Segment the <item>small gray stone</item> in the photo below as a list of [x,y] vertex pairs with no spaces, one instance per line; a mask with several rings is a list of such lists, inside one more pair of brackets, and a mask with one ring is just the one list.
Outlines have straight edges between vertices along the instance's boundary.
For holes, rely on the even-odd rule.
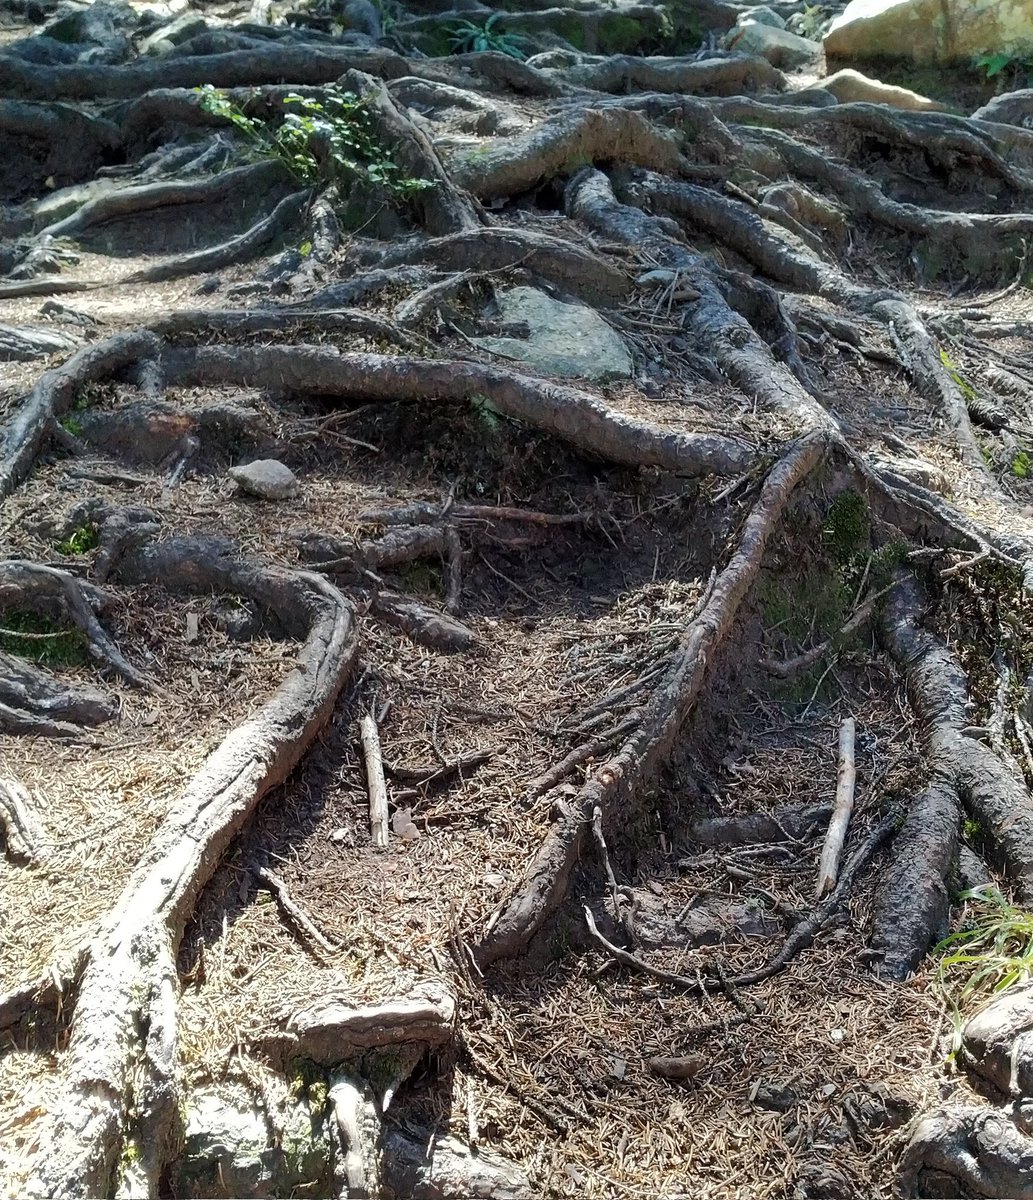
[[273,500],[282,500],[297,496],[300,490],[299,482],[293,472],[281,462],[272,459],[256,460],[251,463],[230,468],[228,474],[234,481],[240,490],[262,499]]

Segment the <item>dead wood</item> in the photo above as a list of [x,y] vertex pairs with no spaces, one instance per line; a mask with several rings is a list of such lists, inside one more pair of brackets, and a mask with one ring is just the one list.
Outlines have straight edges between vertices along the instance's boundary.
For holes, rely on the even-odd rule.
[[698,992],[712,986],[742,988],[761,982],[780,972],[803,950],[810,946],[821,931],[836,916],[857,878],[892,832],[897,820],[895,813],[883,819],[873,828],[845,866],[834,889],[813,911],[794,926],[777,955],[761,967],[731,977],[721,970],[705,978],[701,972],[691,977],[660,968],[635,955],[612,944],[599,932],[590,908],[583,908],[590,937],[619,963],[684,990]]
[[381,849],[387,848],[389,837],[389,817],[387,792],[377,722],[372,713],[367,713],[360,719],[360,729],[369,798],[369,816],[372,846]]
[[351,334],[381,340],[413,352],[426,348],[426,340],[375,314],[349,308],[308,311],[230,308],[226,309],[180,309],[150,323],[150,329],[160,337],[173,341],[193,335],[217,333],[227,337],[251,333],[277,333],[293,339],[301,339],[309,331]]
[[153,1190],[174,1142],[178,1117],[175,1014],[178,983],[173,960],[185,925],[202,887],[262,796],[285,779],[326,722],[353,666],[357,647],[353,614],[346,600],[320,576],[259,566],[238,557],[234,547],[186,538],[138,548],[119,564],[124,580],[160,582],[190,591],[235,591],[271,609],[285,629],[304,639],[294,667],[276,692],[246,722],[231,732],[195,775],[162,822],[112,911],[101,924],[77,996],[64,1072],[63,1098],[54,1118],[46,1153],[34,1166],[29,1194],[75,1196],[107,1195],[112,1186],[130,1105],[141,1115],[144,1138],[138,1139],[141,1186]]
[[16,862],[34,862],[43,855],[43,834],[34,799],[22,785],[10,778],[0,778],[0,832],[4,836],[6,855]]
[[756,812],[739,816],[699,818],[688,825],[689,838],[706,846],[734,846],[804,840],[813,835],[819,826],[828,821],[833,809],[827,804],[776,809],[769,812]]
[[256,873],[259,880],[266,885],[273,894],[281,910],[286,917],[305,938],[319,948],[329,953],[335,953],[340,947],[322,934],[308,915],[293,899],[285,882],[268,868],[260,867]]
[[639,466],[657,466],[683,475],[736,473],[754,461],[754,451],[731,438],[675,431],[620,414],[587,392],[501,368],[466,362],[396,358],[368,354],[343,355],[315,346],[296,345],[291,347],[210,347],[167,351],[162,360],[168,382],[184,386],[246,384],[260,378],[267,386],[362,401],[464,400],[472,394],[484,394],[500,413],[555,434],[604,459]]
[[815,898],[820,900],[832,891],[836,882],[841,857],[853,808],[856,773],[855,762],[855,720],[852,716],[844,719],[840,727],[839,742],[839,759],[835,802],[832,816],[821,852]]
[[633,803],[637,789],[648,782],[665,759],[704,682],[717,650],[733,625],[739,605],[759,572],[768,538],[772,535],[794,490],[824,458],[826,444],[820,435],[811,435],[792,446],[771,471],[742,530],[737,547],[725,569],[718,575],[706,606],[684,631],[666,672],[645,707],[639,727],[614,756],[596,769],[575,798],[559,806],[559,816],[511,897],[491,921],[476,952],[481,965],[520,953],[567,893],[571,870],[579,857],[593,810],[598,806],[608,821],[621,804]]
[[76,340],[63,333],[37,327],[4,325],[0,323],[0,361],[29,361],[62,352],[74,350],[77,344]]

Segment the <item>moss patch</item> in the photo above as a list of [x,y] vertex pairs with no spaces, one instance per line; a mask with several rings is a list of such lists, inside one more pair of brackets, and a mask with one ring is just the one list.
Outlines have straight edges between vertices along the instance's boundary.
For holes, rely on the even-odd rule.
[[84,666],[90,662],[86,641],[78,629],[62,629],[51,620],[35,612],[24,610],[10,610],[0,613],[0,650],[32,661],[41,665],[55,668]]

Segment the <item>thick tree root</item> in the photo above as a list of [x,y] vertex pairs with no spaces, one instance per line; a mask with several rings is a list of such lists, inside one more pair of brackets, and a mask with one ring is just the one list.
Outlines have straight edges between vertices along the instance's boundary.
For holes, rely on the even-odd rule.
[[183,539],[130,551],[119,567],[124,580],[158,582],[193,591],[232,591],[267,607],[288,631],[305,639],[290,675],[253,717],[229,734],[198,772],[167,815],[93,943],[75,1004],[69,1047],[63,1067],[65,1095],[55,1116],[46,1152],[36,1164],[26,1190],[29,1195],[73,1197],[109,1194],[130,1117],[135,1123],[134,1194],[155,1194],[159,1175],[174,1148],[179,1115],[176,1078],[176,949],[200,891],[262,795],[285,779],[328,719],[354,664],[357,647],[355,623],[349,603],[320,576],[256,566],[236,558],[232,548]]
[[35,803],[27,790],[11,778],[0,778],[0,833],[4,837],[6,854],[10,859],[20,862],[33,862],[41,856],[43,836],[35,809]]
[[[913,825],[907,849],[925,849],[931,858],[902,860],[894,871],[892,892],[887,892],[877,919],[877,943],[893,950],[891,957],[897,971],[927,949],[938,927],[920,924],[919,913],[934,922],[943,912],[943,875],[936,875],[951,858],[958,831],[951,802],[942,792],[955,791],[986,833],[988,845],[1024,897],[1033,893],[1033,806],[1027,790],[990,748],[968,734],[966,679],[955,657],[939,639],[919,625],[923,601],[913,578],[901,578],[887,601],[882,622],[882,636],[888,650],[904,671],[911,703],[919,719],[937,791],[922,797],[927,816],[936,820],[923,834],[921,847]],[[894,927],[899,912],[912,905],[914,914],[905,927]]]
[[725,569],[717,576],[708,603],[685,630],[664,677],[651,695],[638,727],[615,755],[597,768],[575,798],[561,804],[555,824],[531,862],[513,896],[491,920],[476,953],[481,966],[520,953],[566,895],[572,869],[578,859],[596,807],[605,818],[615,816],[620,805],[633,802],[636,791],[649,781],[670,753],[679,732],[700,691],[716,653],[733,624],[738,608],[760,570],[768,538],[772,535],[795,488],[818,466],[827,448],[823,437],[812,434],[791,447],[772,469],[743,528],[737,549]]
[[905,1186],[917,1190],[919,1195],[954,1200],[959,1196],[984,1197],[990,1200],[1033,1200],[1033,1137],[1029,1136],[1027,1120],[1018,1105],[1013,1111],[965,1106],[944,1111],[923,1118],[910,1143],[904,1162]]
[[266,387],[333,396],[345,400],[392,402],[419,400],[465,400],[477,394],[486,396],[500,413],[552,433],[606,460],[638,466],[656,466],[684,475],[737,473],[756,461],[755,451],[731,438],[673,431],[615,412],[590,393],[500,368],[465,362],[415,359],[367,354],[343,355],[322,347],[298,345],[290,347],[205,347],[188,350],[169,350],[163,357],[163,371],[170,386],[224,385],[248,386],[260,379]]
[[69,686],[42,669],[31,667],[24,661],[0,652],[0,730],[29,733],[45,736],[76,737],[81,735],[81,726],[96,726],[113,719],[118,713],[118,703],[113,697],[94,688]]
[[158,339],[146,331],[118,335],[81,350],[59,367],[43,375],[26,401],[17,408],[11,420],[5,424],[3,440],[0,444],[0,498],[7,496],[29,472],[46,435],[51,422],[62,415],[72,406],[79,388],[90,381],[108,376],[131,364],[155,355],[159,346]]

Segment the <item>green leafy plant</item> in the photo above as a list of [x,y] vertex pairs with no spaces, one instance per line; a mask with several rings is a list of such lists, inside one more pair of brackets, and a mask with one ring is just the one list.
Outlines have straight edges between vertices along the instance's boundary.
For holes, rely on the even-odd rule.
[[257,155],[280,160],[296,182],[305,186],[352,185],[361,181],[386,191],[393,200],[404,201],[435,185],[435,181],[406,176],[378,134],[364,98],[331,86],[324,89],[321,98],[290,93],[283,100],[292,109],[277,123],[250,116],[225,93],[209,84],[195,90],[200,94],[202,110],[229,122],[242,134]]
[[455,53],[494,51],[522,61],[527,57],[522,48],[527,39],[517,34],[508,33],[497,28],[497,23],[503,14],[495,13],[481,26],[465,20],[454,25],[449,32],[449,41]]
[[91,524],[84,524],[74,529],[68,536],[55,544],[55,549],[60,553],[66,555],[80,555],[96,548],[99,542],[99,537],[97,527]]
[[1012,472],[1016,477],[1024,480],[1029,478],[1030,473],[1031,461],[1029,453],[1020,450],[1013,458],[1011,464],[1011,468]]
[[1033,978],[1033,913],[1012,906],[993,884],[962,892],[960,899],[967,904],[966,920],[962,929],[941,941],[934,951],[941,955],[936,974],[941,987],[952,994],[959,1009],[975,998],[997,993]]
[[987,81],[1006,75],[1010,76],[1009,82],[1013,85],[1024,79],[1027,86],[1033,86],[1033,48],[1022,50],[1000,51],[977,56],[973,61],[974,68],[982,71]]

